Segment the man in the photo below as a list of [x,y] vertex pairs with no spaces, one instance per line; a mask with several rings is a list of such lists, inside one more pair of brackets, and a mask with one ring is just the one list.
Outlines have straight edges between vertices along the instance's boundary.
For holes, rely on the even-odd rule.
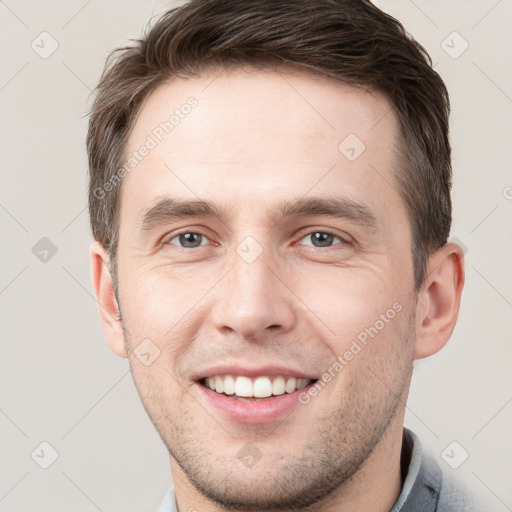
[[160,510],[446,511],[471,509],[466,496],[445,479],[435,461],[423,455],[419,439],[402,425],[414,360],[432,355],[447,343],[456,322],[464,279],[463,254],[459,246],[447,242],[451,223],[451,176],[447,90],[422,47],[408,36],[398,22],[365,0],[236,0],[194,0],[165,14],[140,42],[112,54],[101,79],[92,109],[87,143],[90,169],[90,215],[95,242],[91,246],[92,275],[107,343],[118,356],[127,357],[140,398],[169,452],[173,483]]

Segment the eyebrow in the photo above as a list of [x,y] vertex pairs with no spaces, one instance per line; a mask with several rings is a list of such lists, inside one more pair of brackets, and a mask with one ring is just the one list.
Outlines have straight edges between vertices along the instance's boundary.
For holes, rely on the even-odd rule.
[[[375,228],[377,224],[377,219],[368,206],[348,198],[318,197],[303,198],[281,201],[275,210],[266,216],[269,221],[276,223],[287,217],[303,217],[326,216],[343,219],[368,228]],[[230,215],[234,213],[234,209],[221,206],[209,200],[186,200],[170,197],[166,197],[161,199],[152,207],[143,214],[140,224],[142,231],[149,231],[163,224],[180,219],[201,216],[218,218],[226,222]]]
[[302,198],[290,201],[282,201],[279,206],[277,214],[273,213],[269,215],[269,220],[277,222],[286,217],[327,216],[335,218],[345,219],[359,225],[371,228],[377,227],[377,219],[368,206],[357,201],[347,198],[337,198],[329,197],[325,198],[315,197],[309,198]]
[[167,197],[160,200],[143,215],[141,222],[141,229],[144,231],[149,231],[162,224],[183,218],[203,216],[210,217],[216,217],[222,219],[227,219],[231,213],[232,209],[221,207],[211,201],[205,200],[186,200],[175,198]]

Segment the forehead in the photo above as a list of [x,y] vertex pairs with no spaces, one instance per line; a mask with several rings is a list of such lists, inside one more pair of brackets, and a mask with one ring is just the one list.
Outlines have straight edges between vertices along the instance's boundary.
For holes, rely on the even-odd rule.
[[225,199],[228,195],[233,203],[243,198],[245,205],[261,209],[272,200],[285,200],[315,190],[315,195],[337,191],[350,197],[380,194],[382,204],[400,202],[393,172],[396,161],[395,146],[398,133],[398,124],[390,103],[380,94],[366,91],[315,74],[278,70],[244,70],[218,70],[202,77],[185,79],[176,78],[163,85],[147,98],[142,107],[129,138],[125,154],[125,162],[138,153],[137,163],[129,167],[122,188],[122,205],[128,199],[138,208],[167,193],[192,198]]
[[[211,140],[221,128],[223,136],[242,128],[247,132],[253,124],[268,131],[278,131],[299,136],[320,135],[337,140],[349,128],[363,140],[370,140],[374,128],[386,117],[386,121],[380,130],[374,130],[377,137],[391,127],[397,129],[393,110],[387,99],[382,94],[346,84],[316,73],[285,68],[280,70],[240,69],[223,69],[211,68],[206,75],[187,79],[175,78],[158,87],[144,102],[128,141],[128,149],[135,149],[136,143],[170,119],[174,112],[179,118],[171,121],[172,131],[178,131],[184,139],[191,134],[195,142],[207,142],[195,140],[199,134],[214,127],[211,123],[216,123],[217,130],[208,132]],[[187,101],[193,97],[199,108],[193,108],[194,115],[188,115]],[[180,122],[188,117],[187,124]]]

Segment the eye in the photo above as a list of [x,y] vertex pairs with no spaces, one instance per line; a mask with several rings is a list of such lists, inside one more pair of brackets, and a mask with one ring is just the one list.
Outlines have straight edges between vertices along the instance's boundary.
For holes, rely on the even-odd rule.
[[199,233],[195,232],[184,232],[177,235],[170,239],[167,243],[172,245],[176,245],[180,246],[184,248],[195,248],[206,244],[208,240],[205,236]]
[[339,237],[329,232],[323,231],[315,231],[308,234],[301,239],[301,241],[309,239],[311,243],[304,243],[300,245],[310,245],[314,247],[329,247],[333,245],[333,242],[336,238],[340,243],[347,243]]

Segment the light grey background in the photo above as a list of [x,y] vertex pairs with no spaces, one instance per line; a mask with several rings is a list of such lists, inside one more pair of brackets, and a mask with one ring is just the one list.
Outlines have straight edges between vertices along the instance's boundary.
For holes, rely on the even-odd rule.
[[[1,256],[0,295],[2,341],[0,347],[0,511],[156,511],[171,476],[166,451],[141,406],[125,361],[111,354],[104,341],[90,279],[88,248],[91,239],[86,204],[86,112],[108,51],[139,35],[147,21],[170,6],[169,2],[76,0],[70,1],[0,0],[0,35],[2,60],[0,83],[2,185],[0,189]],[[454,183],[454,235],[467,247],[467,281],[458,325],[449,344],[440,354],[417,363],[406,419],[447,472],[465,479],[472,488],[488,497],[497,510],[512,510],[512,381],[510,367],[512,359],[512,84],[512,0],[382,0],[376,3],[393,15],[426,47],[451,92]],[[44,254],[44,246],[34,246],[45,236],[57,247],[57,254]],[[50,50],[53,38],[59,46],[47,59],[39,55]],[[50,463],[53,449],[59,456],[47,470],[39,466]],[[449,468],[461,462],[467,450],[469,457],[457,470]]]

